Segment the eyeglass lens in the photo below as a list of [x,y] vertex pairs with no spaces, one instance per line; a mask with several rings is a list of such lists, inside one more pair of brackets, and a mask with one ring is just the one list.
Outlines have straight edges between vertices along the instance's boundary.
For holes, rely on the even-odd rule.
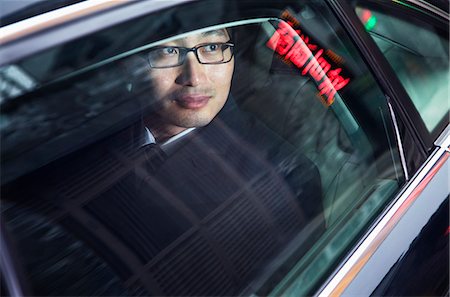
[[148,54],[148,60],[152,68],[162,68],[178,66],[183,64],[188,52],[193,51],[195,54],[199,62],[203,64],[216,64],[227,63],[232,59],[233,53],[233,44],[229,43],[211,43],[192,48],[176,47],[162,47],[151,50]]

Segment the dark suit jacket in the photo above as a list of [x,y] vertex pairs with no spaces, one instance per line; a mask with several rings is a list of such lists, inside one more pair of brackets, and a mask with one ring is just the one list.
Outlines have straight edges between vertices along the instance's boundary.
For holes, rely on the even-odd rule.
[[[142,129],[139,124],[120,132],[116,136],[82,151],[47,170],[44,175],[46,180],[33,183],[34,193],[41,193],[38,199],[46,202],[46,213],[39,212],[38,217],[51,218],[49,225],[61,226],[61,237],[67,232],[82,242],[82,248],[101,255],[97,261],[113,268],[133,294],[172,295],[233,295],[253,290],[268,279],[276,277],[276,271],[289,269],[307,249],[323,228],[320,176],[314,165],[255,119],[239,111],[230,99],[220,113],[208,126],[196,129],[166,152],[164,160],[149,165],[138,144]],[[75,274],[66,272],[62,278],[68,283]],[[44,242],[53,249],[59,244],[55,241]],[[91,276],[84,287],[95,287]],[[131,294],[117,288],[111,291],[117,294]],[[77,262],[78,253],[71,253],[71,261]],[[77,291],[59,291],[58,294],[75,294]],[[36,206],[28,206],[35,213]],[[38,225],[46,224],[40,218]],[[22,230],[16,226],[14,233]],[[30,194],[14,194],[22,197]],[[28,269],[37,269],[28,264]]]

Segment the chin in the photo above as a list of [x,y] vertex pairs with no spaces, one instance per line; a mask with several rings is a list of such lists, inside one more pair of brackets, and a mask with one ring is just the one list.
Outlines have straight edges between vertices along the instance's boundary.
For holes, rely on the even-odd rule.
[[208,125],[212,120],[215,116],[207,115],[197,114],[195,115],[191,115],[184,117],[182,117],[178,118],[177,124],[178,126],[186,128],[201,127]]
[[197,119],[193,120],[187,120],[183,121],[180,123],[182,127],[186,128],[203,127],[207,125],[211,122],[212,119]]

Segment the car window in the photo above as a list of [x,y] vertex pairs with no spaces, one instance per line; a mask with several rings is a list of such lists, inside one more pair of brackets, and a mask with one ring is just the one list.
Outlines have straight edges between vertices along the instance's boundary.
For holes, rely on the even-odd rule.
[[388,61],[404,87],[423,120],[429,132],[433,132],[443,120],[448,122],[448,115],[450,107],[449,98],[449,49],[448,32],[430,22],[425,23],[417,18],[406,16],[406,7],[395,15],[390,11],[386,9],[368,7],[361,3],[355,9],[361,21]]
[[269,2],[239,1],[201,1],[159,11],[43,51],[2,67],[2,80],[12,86],[3,92],[1,102],[2,218],[18,251],[18,260],[29,284],[31,295],[158,295],[162,296],[215,295],[311,295],[400,189],[405,180],[387,100],[347,34],[325,1],[298,1]]

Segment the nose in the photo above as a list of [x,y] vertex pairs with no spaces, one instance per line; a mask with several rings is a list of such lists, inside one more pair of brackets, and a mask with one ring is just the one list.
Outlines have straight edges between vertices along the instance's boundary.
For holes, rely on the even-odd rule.
[[187,55],[183,64],[181,67],[181,73],[177,79],[177,83],[186,86],[197,86],[206,79],[206,75],[204,65],[199,62],[193,52],[189,52]]

